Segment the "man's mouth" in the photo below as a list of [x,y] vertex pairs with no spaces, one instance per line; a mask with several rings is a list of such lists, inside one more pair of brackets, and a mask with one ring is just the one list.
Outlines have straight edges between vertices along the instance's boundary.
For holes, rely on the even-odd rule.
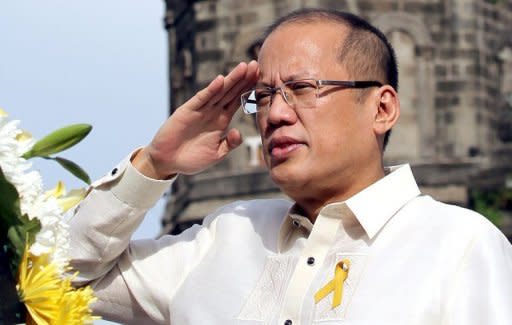
[[270,155],[273,159],[282,159],[286,158],[294,151],[304,145],[304,143],[289,137],[280,137],[271,140],[268,147],[268,151]]

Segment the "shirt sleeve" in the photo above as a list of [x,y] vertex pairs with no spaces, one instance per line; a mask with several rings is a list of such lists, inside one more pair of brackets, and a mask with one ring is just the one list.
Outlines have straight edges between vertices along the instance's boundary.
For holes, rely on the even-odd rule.
[[446,306],[443,324],[450,325],[462,324],[471,325],[482,325],[486,324],[501,325],[510,324],[512,317],[512,249],[508,240],[495,226],[485,224],[479,231],[467,248],[465,255],[461,261],[453,282],[453,287]]
[[134,324],[169,323],[169,304],[175,292],[187,275],[199,262],[210,246],[213,239],[212,224],[208,227],[196,226],[178,236],[165,236],[157,240],[149,240],[129,241],[131,236],[141,222],[145,214],[171,185],[174,180],[164,181],[152,180],[139,173],[131,164],[128,157],[107,176],[94,183],[86,199],[82,202],[69,222],[71,239],[71,266],[80,273],[74,282],[75,286],[89,284],[94,288],[98,300],[93,307],[94,312],[108,319]]

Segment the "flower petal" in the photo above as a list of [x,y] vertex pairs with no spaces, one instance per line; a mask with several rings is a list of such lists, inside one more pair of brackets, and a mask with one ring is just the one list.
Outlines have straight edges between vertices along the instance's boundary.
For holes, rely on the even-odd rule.
[[71,191],[65,195],[57,199],[57,203],[64,213],[65,212],[77,205],[79,202],[83,200],[86,194],[86,190],[83,188],[81,189],[76,189]]
[[46,197],[48,197],[52,196],[56,198],[58,198],[66,194],[66,191],[64,183],[61,181],[59,181],[55,187],[53,189],[49,190],[45,193]]

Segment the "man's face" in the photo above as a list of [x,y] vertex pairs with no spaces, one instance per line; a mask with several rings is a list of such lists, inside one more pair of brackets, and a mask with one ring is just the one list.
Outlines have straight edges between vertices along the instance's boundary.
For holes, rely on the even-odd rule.
[[[336,195],[332,192],[351,184],[353,178],[363,171],[368,160],[373,158],[376,139],[372,130],[372,123],[374,115],[370,105],[358,101],[359,90],[349,89],[341,89],[331,86],[321,87],[315,108],[299,108],[295,109],[287,104],[279,92],[274,96],[272,106],[257,113],[257,123],[262,137],[264,157],[272,178],[288,195],[297,200],[308,195],[323,196]],[[267,86],[279,86],[285,81],[304,79],[353,80],[358,76],[349,76],[336,57],[346,32],[345,28],[339,24],[318,22],[306,24],[289,23],[281,26],[266,39],[261,49],[259,58],[260,72],[259,84]]]

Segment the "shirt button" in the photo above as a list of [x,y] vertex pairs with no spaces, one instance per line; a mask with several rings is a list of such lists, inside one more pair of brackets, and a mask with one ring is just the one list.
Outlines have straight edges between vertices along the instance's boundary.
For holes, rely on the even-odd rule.
[[307,264],[311,266],[314,265],[315,261],[315,258],[313,257],[309,257],[307,260]]
[[284,325],[292,325],[293,324],[292,320],[288,319],[284,322]]
[[114,168],[111,172],[112,177],[113,176],[118,172],[118,168]]

